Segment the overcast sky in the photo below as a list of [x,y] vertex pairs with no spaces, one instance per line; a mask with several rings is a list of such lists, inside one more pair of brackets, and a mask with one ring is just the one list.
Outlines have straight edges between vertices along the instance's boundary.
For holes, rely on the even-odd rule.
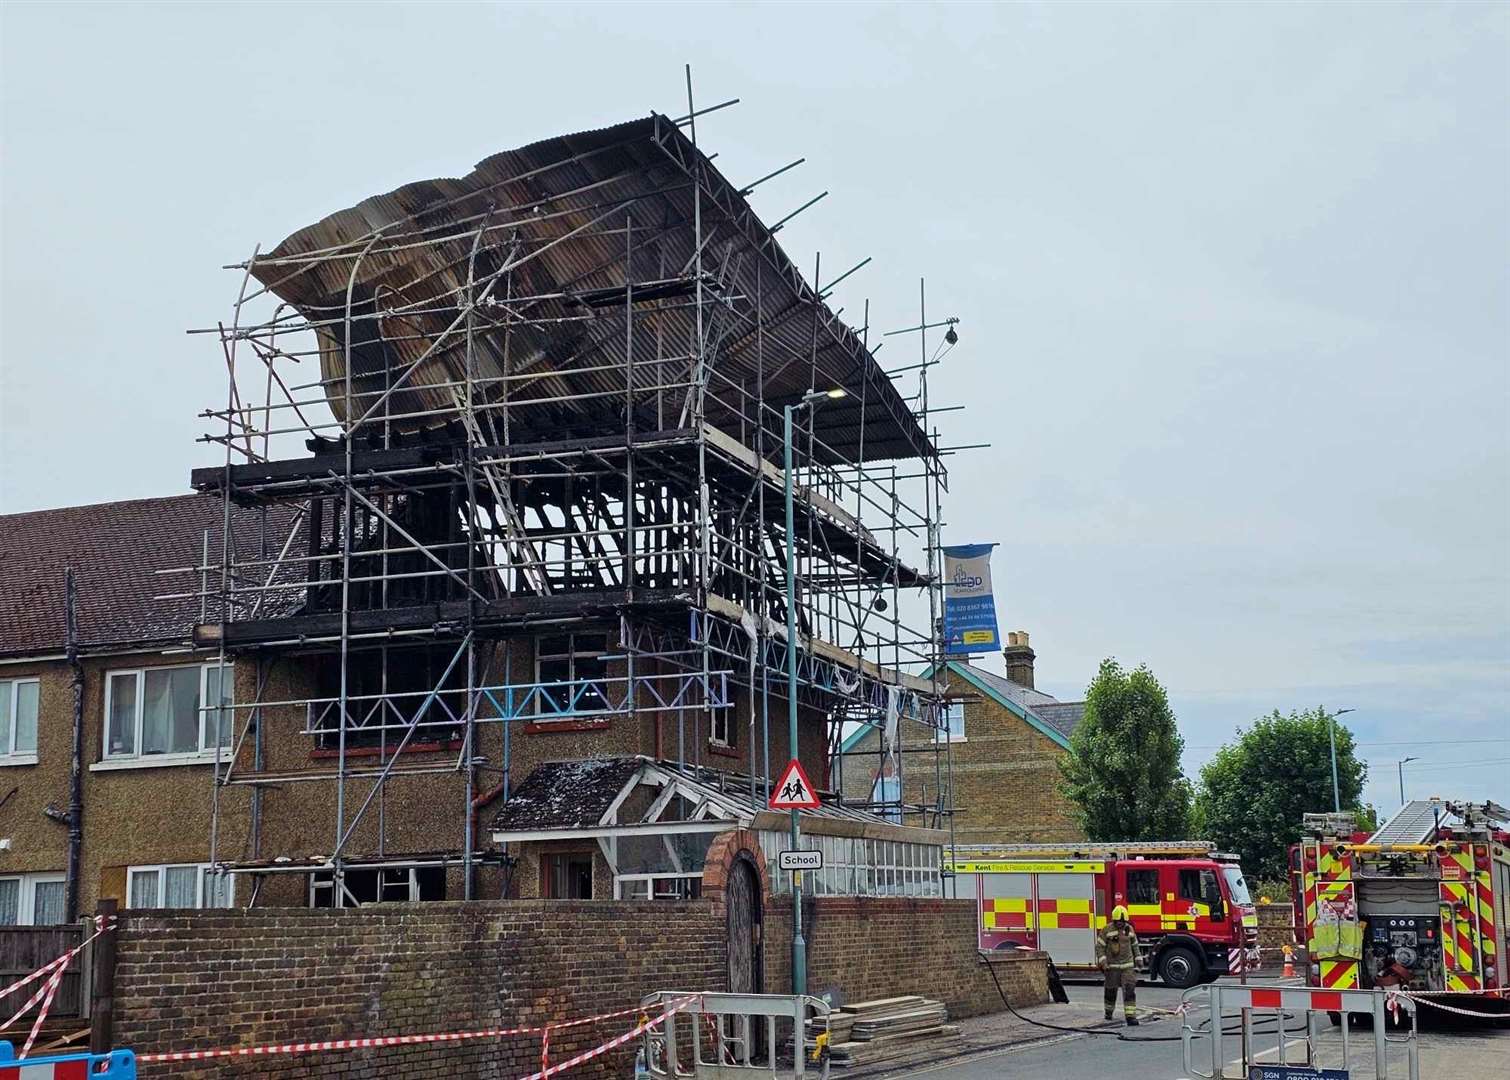
[[228,318],[239,279],[221,267],[332,211],[414,179],[462,174],[485,155],[551,135],[684,108],[683,62],[692,62],[699,102],[743,101],[699,123],[699,140],[731,179],[747,181],[803,155],[808,163],[757,191],[755,207],[770,222],[824,189],[833,193],[781,233],[798,265],[874,262],[841,286],[835,301],[888,329],[914,321],[918,278],[926,276],[932,313],[959,315],[962,339],[934,383],[950,443],[993,442],[992,449],[952,458],[947,542],[1000,541],[994,563],[1003,627],[1030,630],[1043,689],[1078,698],[1102,656],[1149,664],[1171,691],[1195,767],[1240,724],[1273,708],[1348,707],[1373,774],[1366,796],[1387,812],[1397,804],[1395,759],[1409,755],[1407,794],[1510,798],[1510,260],[1510,7],[1499,5],[612,6],[360,5],[27,5],[3,8],[3,292],[0,301],[0,508],[7,512],[186,491],[190,467],[213,462],[194,414],[225,397],[219,345],[182,331]]

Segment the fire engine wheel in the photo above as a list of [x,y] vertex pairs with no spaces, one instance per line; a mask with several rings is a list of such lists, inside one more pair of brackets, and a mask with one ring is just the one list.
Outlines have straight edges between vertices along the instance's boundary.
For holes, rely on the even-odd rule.
[[1167,986],[1177,989],[1189,988],[1201,981],[1204,974],[1204,966],[1198,956],[1189,948],[1182,946],[1173,946],[1165,951],[1160,958],[1158,974],[1160,978]]

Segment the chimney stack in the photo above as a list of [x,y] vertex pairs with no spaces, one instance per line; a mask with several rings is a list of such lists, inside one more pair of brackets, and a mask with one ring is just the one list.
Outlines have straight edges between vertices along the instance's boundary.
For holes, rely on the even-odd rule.
[[1003,650],[1007,677],[1012,683],[1030,689],[1034,689],[1034,668],[1035,654],[1029,643],[1029,634],[1025,631],[1010,631],[1007,636],[1007,644]]

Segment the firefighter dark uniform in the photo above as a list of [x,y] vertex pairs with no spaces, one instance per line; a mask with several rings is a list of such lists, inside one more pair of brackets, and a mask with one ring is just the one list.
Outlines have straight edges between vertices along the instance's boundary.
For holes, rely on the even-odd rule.
[[1128,920],[1126,909],[1119,905],[1113,909],[1110,921],[1097,937],[1097,964],[1105,974],[1104,1002],[1106,1020],[1113,1019],[1118,989],[1122,990],[1124,1010],[1127,1025],[1136,1027],[1136,972],[1137,940],[1136,933]]

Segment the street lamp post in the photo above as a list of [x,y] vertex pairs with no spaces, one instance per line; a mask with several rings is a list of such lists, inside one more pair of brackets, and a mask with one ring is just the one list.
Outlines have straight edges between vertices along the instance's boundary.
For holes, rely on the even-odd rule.
[[[795,412],[826,399],[844,397],[842,388],[824,391],[809,390],[798,404],[785,406],[783,415],[786,587],[788,733],[790,754],[793,760],[798,758],[797,640],[795,554],[794,533],[793,420]],[[793,872],[793,929],[792,952],[793,991],[797,996],[806,994],[806,946],[802,925],[802,897],[801,870]],[[795,809],[790,812],[790,837],[793,851],[801,850],[799,812]]]
[[1403,764],[1419,759],[1414,756],[1408,756],[1397,761],[1397,767],[1399,782],[1399,795],[1402,808],[1406,802],[1403,784]]
[[1340,813],[1340,790],[1338,780],[1335,733],[1336,729],[1336,717],[1356,710],[1351,708],[1345,708],[1337,711],[1329,715],[1329,736],[1332,784],[1334,792],[1334,811]]

